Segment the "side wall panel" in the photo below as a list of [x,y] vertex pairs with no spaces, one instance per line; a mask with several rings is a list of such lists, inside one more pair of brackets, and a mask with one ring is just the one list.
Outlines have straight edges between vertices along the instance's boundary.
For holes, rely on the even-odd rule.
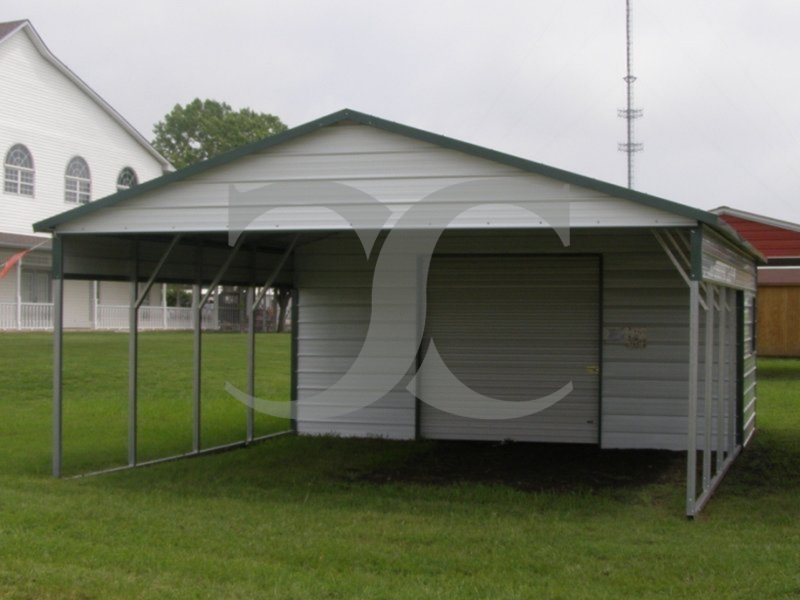
[[[301,248],[296,257],[296,287],[300,290],[297,329],[298,357],[298,400],[297,429],[300,434],[335,434],[345,436],[377,436],[398,439],[409,439],[415,436],[415,398],[406,388],[412,377],[413,353],[408,373],[389,393],[367,407],[340,417],[322,420],[310,414],[315,405],[313,397],[331,387],[347,372],[361,351],[368,330],[372,308],[372,279],[379,248],[374,249],[371,260],[367,260],[360,242],[354,234],[344,234]],[[402,360],[401,351],[404,341],[393,339],[379,340],[376,353],[368,357],[369,371],[378,377],[392,360]],[[397,294],[409,294],[412,302],[416,296],[416,289],[402,289]],[[414,348],[415,331],[411,330],[407,341]]]
[[[591,232],[573,230],[569,247],[564,247],[553,232],[447,232],[440,240],[435,252],[447,254],[556,254],[575,253],[603,255],[603,354],[600,438],[603,448],[660,448],[678,450],[686,448],[688,375],[688,292],[686,286],[648,230]],[[300,403],[298,422],[299,433],[329,433],[409,438],[415,435],[415,399],[404,389],[406,380],[382,400],[366,409],[334,421],[310,421],[303,418],[303,400],[335,383],[345,373],[361,349],[371,314],[370,286],[374,259],[380,249],[377,244],[369,264],[356,237],[351,238],[333,237],[298,251],[296,281],[300,292],[298,343],[298,388]],[[376,366],[392,357],[392,341],[387,339],[384,356],[375,356]],[[416,290],[398,290],[398,293],[416,294]]]
[[628,247],[604,254],[604,313],[602,446],[608,448],[658,448],[680,450],[686,447],[688,400],[688,339],[689,333],[688,288],[662,250],[653,239],[644,236]]

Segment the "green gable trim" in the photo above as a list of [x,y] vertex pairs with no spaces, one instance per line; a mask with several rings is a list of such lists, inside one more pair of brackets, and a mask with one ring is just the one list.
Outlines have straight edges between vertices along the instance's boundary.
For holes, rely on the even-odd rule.
[[[368,126],[495,162],[525,171],[634,202],[709,225],[740,246],[744,241],[715,214],[654,196],[532,161],[387,120],[349,109],[344,109],[305,124],[149,181],[132,188],[35,223],[33,231],[40,232],[52,231],[62,224],[161,188],[215,168],[223,166],[245,156],[258,153],[332,125],[349,122]],[[747,249],[755,256],[761,256],[751,248]]]

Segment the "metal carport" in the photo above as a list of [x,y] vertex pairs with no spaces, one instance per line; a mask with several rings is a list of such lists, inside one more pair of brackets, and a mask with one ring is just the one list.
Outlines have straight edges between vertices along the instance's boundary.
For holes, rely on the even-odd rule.
[[[381,257],[399,229],[408,239],[385,285],[405,281],[404,308],[424,325],[425,280],[433,246],[427,233],[444,223],[434,251],[464,256],[523,256],[588,255],[598,257],[598,365],[587,365],[598,376],[598,437],[601,447],[674,449],[687,451],[687,516],[699,511],[755,429],[755,359],[748,335],[758,255],[713,214],[352,111],[346,110],[36,224],[36,230],[53,233],[56,326],[54,346],[54,475],[61,475],[62,334],[61,295],[64,278],[131,281],[128,467],[137,466],[137,310],[142,298],[141,283],[178,282],[192,284],[195,316],[202,310],[201,290],[223,285],[247,286],[250,308],[256,291],[274,284],[292,287],[299,292],[294,305],[304,336],[293,347],[293,428],[303,433],[333,433],[409,438],[419,435],[420,400],[428,391],[416,389],[413,368],[373,406],[348,410],[346,392],[314,419],[313,402],[359,361],[351,337],[366,336]],[[413,326],[403,339],[377,344],[368,364],[386,369],[401,350],[418,350],[423,331]],[[208,451],[200,440],[202,332],[195,318],[193,455]],[[252,317],[249,330],[249,396],[255,369]],[[255,441],[250,406],[245,444]],[[338,334],[345,314],[351,339]],[[566,213],[561,229],[555,221]]]

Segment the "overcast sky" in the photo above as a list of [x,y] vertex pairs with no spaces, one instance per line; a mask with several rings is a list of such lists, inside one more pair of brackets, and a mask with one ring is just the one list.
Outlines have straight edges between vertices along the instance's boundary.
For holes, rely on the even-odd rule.
[[[153,125],[176,104],[207,97],[277,115],[291,127],[346,107],[625,186],[626,162],[616,145],[625,139],[625,125],[616,110],[625,107],[625,0],[428,1],[282,0],[251,2],[242,0],[178,2],[147,0],[122,3],[27,0],[2,20],[28,18],[53,52],[150,140]],[[635,103],[645,114],[636,124],[636,137],[645,149],[636,155],[635,189],[704,209],[724,205],[800,222],[800,72],[800,3],[796,0],[633,0]]]

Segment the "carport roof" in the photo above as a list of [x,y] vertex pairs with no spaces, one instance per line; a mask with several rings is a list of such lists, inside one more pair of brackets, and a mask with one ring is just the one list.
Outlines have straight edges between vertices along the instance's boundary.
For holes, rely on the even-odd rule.
[[706,224],[758,257],[759,253],[747,244],[734,230],[715,214],[658,197],[536,162],[377,117],[350,109],[344,109],[256,142],[248,144],[223,154],[149,181],[99,200],[73,209],[35,223],[33,227],[35,232],[54,232],[60,225],[177,182],[233,162],[240,158],[266,150],[332,125],[347,123],[365,125],[491,161],[563,182],[599,192],[661,210]]

